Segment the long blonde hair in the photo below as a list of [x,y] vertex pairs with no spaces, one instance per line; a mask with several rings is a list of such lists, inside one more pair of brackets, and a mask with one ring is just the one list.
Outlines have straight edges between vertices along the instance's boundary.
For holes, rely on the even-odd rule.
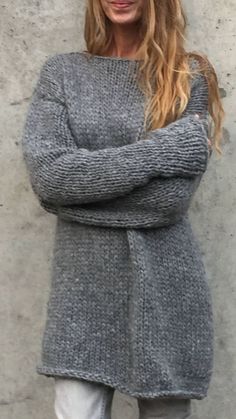
[[[180,0],[147,0],[141,21],[140,30],[140,41],[137,56],[141,56],[143,60],[140,70],[139,77],[140,86],[148,99],[146,104],[145,115],[145,125],[149,117],[149,129],[161,128],[180,117],[187,105],[190,95],[190,80],[195,74],[200,72],[206,79],[208,84],[208,111],[214,123],[214,132],[209,135],[218,155],[222,154],[220,143],[222,139],[222,123],[225,115],[219,91],[217,75],[211,63],[205,54],[198,51],[186,52],[184,48],[185,34],[187,20]],[[84,36],[88,53],[99,55],[105,54],[112,44],[113,38],[112,27],[101,6],[100,0],[87,0],[85,19]],[[197,69],[191,69],[189,63],[191,57],[197,59],[199,65]]]

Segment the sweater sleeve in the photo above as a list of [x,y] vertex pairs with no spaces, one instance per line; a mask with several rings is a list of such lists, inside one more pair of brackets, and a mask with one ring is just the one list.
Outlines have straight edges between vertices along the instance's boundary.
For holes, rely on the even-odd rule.
[[193,178],[179,177],[166,178],[162,177],[151,179],[146,187],[136,188],[131,194],[108,201],[103,201],[81,205],[55,207],[43,201],[41,203],[42,207],[48,212],[57,215],[61,218],[70,221],[106,227],[135,228],[156,228],[170,225],[180,221],[187,212],[190,206],[193,197],[200,183],[202,174]]
[[201,120],[197,119],[194,115],[190,115],[173,122],[164,128],[152,131],[150,138],[120,147],[108,148],[92,151],[78,146],[79,140],[75,141],[70,128],[63,90],[63,65],[60,54],[48,58],[40,70],[40,75],[34,90],[25,123],[22,140],[23,156],[29,172],[31,184],[34,191],[39,198],[54,206],[69,205],[76,205],[115,198],[127,194],[136,187],[147,184],[151,178],[158,176],[170,177],[174,175],[185,176],[194,176],[206,170],[208,155],[206,134]]

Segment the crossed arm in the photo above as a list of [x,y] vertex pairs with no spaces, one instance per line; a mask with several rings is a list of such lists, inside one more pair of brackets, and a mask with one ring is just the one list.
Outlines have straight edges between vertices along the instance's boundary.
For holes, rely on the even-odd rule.
[[[59,56],[49,57],[41,70],[39,79],[34,90],[26,121],[22,140],[23,154],[29,173],[32,187],[42,205],[47,211],[76,219],[76,211],[82,206],[88,210],[98,203],[102,203],[100,210],[109,209],[118,210],[122,213],[127,207],[143,211],[151,205],[155,211],[163,211],[171,216],[175,210],[180,214],[187,210],[193,195],[207,166],[208,158],[207,132],[206,128],[208,97],[207,85],[202,76],[195,79],[193,84],[191,95],[187,108],[180,119],[161,129],[150,131],[147,139],[143,140],[117,148],[109,148],[93,151],[78,147],[79,139],[75,140],[69,126],[67,111],[63,98],[62,81],[62,64]],[[200,112],[201,116],[199,120],[193,115]]]

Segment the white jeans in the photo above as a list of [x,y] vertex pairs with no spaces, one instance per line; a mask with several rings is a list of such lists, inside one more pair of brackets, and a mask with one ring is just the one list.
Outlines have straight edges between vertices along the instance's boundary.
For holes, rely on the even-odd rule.
[[[111,419],[111,409],[113,396],[115,390],[111,387],[102,384],[79,379],[69,378],[55,377],[55,396],[54,407],[57,419]],[[154,399],[137,399],[140,415],[140,419],[186,419],[190,418],[191,412],[191,399],[159,398]]]
[[113,387],[109,387],[102,384],[79,379],[55,377],[55,395],[54,408],[58,419],[111,419],[111,408],[114,391]]

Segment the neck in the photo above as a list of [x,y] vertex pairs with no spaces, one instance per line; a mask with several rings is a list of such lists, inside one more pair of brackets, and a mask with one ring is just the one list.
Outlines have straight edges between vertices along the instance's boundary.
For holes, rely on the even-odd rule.
[[139,46],[139,32],[137,24],[132,25],[119,25],[113,24],[112,29],[112,45],[108,51],[110,55],[114,55],[120,57],[125,57],[136,58],[136,54]]

